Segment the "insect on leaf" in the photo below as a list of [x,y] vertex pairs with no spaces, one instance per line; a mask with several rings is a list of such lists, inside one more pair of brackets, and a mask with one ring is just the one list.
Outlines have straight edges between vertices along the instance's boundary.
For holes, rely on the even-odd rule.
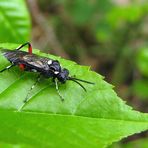
[[[21,72],[18,67],[14,67],[10,70],[0,74],[0,128],[1,126],[0,135],[0,142],[4,143],[21,145],[22,144],[34,147],[70,147],[70,146],[78,148],[102,148],[107,146],[114,142],[118,141],[123,138],[133,134],[141,132],[148,129],[148,115],[134,110],[129,106],[119,97],[117,95],[113,89],[113,86],[104,81],[102,76],[95,72],[91,71],[89,67],[81,66],[73,62],[50,55],[42,53],[37,50],[33,50],[36,54],[58,60],[61,64],[61,65],[69,70],[71,75],[76,75],[77,78],[90,81],[95,83],[95,85],[84,84],[88,92],[83,91],[78,84],[71,81],[67,81],[66,84],[60,84],[60,91],[65,100],[62,102],[60,98],[56,92],[54,83],[49,79],[43,79],[34,89],[31,93],[29,103],[28,101],[20,112],[18,110],[22,105],[25,97],[28,91],[36,79],[37,73]],[[6,66],[10,64],[1,54],[0,59],[0,70]],[[11,44],[1,44],[0,46],[11,49],[15,48],[19,45]]]

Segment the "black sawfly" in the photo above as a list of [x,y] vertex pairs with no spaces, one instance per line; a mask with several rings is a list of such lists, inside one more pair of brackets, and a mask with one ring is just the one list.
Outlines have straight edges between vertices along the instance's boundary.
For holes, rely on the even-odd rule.
[[[70,80],[76,83],[85,91],[86,91],[86,88],[79,82],[82,82],[90,84],[94,84],[94,83],[74,77],[69,76],[69,70],[65,68],[62,68],[59,62],[59,61],[37,55],[32,53],[32,47],[30,43],[28,42],[23,44],[17,48],[13,50],[5,49],[1,49],[1,51],[6,59],[11,63],[10,65],[0,71],[0,73],[4,72],[4,71],[9,69],[13,67],[14,66],[19,66],[21,70],[32,72],[36,72],[39,73],[38,77],[36,81],[32,86],[28,92],[24,101],[25,104],[28,100],[28,96],[31,91],[34,87],[40,80],[41,76],[43,76],[46,78],[52,78],[55,84],[56,88],[56,90],[58,94],[62,100],[63,101],[64,99],[60,93],[58,85],[58,82],[64,83],[68,80]],[[22,48],[27,45],[28,45],[28,52],[19,50]]]

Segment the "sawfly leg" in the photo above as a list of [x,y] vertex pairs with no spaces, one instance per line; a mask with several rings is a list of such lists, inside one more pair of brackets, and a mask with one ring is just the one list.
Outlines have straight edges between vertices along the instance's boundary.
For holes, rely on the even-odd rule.
[[[32,45],[28,42],[25,43],[16,48],[15,50],[19,50],[25,46],[28,45],[28,53],[31,54],[32,54]],[[21,70],[24,70],[25,68],[24,64],[20,64],[19,66]]]
[[61,99],[61,101],[64,101],[64,99],[59,90],[58,81],[59,80],[55,78],[54,81],[56,88],[56,90],[58,94]]
[[29,90],[24,100],[23,101],[23,105],[17,110],[19,111],[23,110],[22,109],[25,105],[31,98],[29,98],[29,96],[31,92],[41,79],[42,75],[41,74],[39,75],[38,76],[36,80]]
[[14,66],[16,65],[11,64],[13,65],[10,65],[5,68],[1,70],[0,69],[0,73],[4,72],[5,70],[9,70],[10,69]]
[[16,50],[19,50],[25,46],[28,45],[28,53],[31,54],[32,54],[32,45],[28,42],[25,43],[16,48]]
[[26,97],[23,102],[25,103],[28,102],[29,98],[29,96],[34,87],[37,85],[41,78],[41,75],[38,75],[37,79],[31,87],[28,92],[26,96]]

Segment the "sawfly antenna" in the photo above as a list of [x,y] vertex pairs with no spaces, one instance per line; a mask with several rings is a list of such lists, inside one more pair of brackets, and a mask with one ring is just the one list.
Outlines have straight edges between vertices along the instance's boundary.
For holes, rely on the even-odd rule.
[[95,83],[84,80],[76,78],[70,77],[67,79],[70,80],[76,83],[85,91],[86,91],[86,89],[79,81],[89,84],[93,84],[94,86]]

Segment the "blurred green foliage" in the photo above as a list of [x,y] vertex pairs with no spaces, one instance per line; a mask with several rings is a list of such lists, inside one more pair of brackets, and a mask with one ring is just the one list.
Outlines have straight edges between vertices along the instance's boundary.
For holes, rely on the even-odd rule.
[[147,148],[148,146],[148,138],[143,138],[145,139],[141,139],[131,142],[127,143],[129,144],[124,144],[124,147],[122,148]]
[[1,43],[4,42],[21,43],[25,42],[29,40],[30,40],[31,26],[31,24],[28,11],[24,0],[14,0],[12,1],[0,0],[0,41]]
[[134,80],[132,88],[134,94],[140,98],[143,99],[148,100],[148,48],[142,48],[137,52],[136,56],[135,61],[137,68],[138,72],[139,72],[137,80]]
[[122,144],[120,143],[116,143],[109,147],[110,148],[147,148],[148,146],[148,138],[143,138],[145,139],[134,140],[134,141]]
[[133,88],[131,89],[133,89],[133,93],[137,96],[142,99],[146,99],[147,101],[148,97],[148,78],[147,80],[141,79],[139,80],[135,80],[133,84]]
[[142,50],[141,48],[137,54],[136,61],[136,62],[138,69],[142,75],[146,76],[147,78],[148,76],[148,48],[142,48]]

